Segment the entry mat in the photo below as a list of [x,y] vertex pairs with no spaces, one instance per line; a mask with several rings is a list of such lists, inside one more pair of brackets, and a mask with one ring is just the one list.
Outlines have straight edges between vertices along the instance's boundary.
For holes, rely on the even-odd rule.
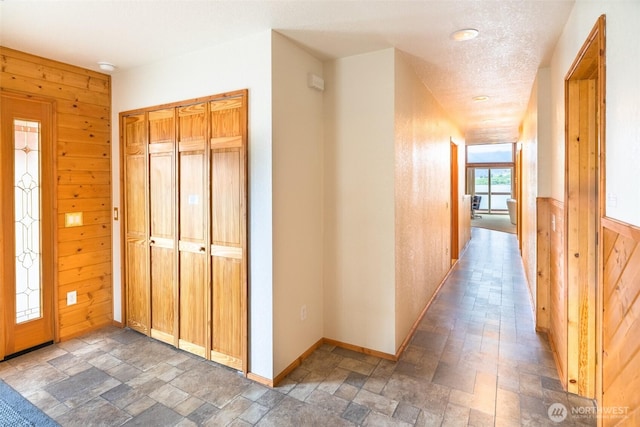
[[57,423],[8,385],[0,380],[0,427],[51,427],[60,426]]

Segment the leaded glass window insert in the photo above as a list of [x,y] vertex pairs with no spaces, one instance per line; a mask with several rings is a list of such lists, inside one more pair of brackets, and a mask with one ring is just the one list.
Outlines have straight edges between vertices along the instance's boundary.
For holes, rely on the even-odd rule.
[[40,241],[41,225],[40,216],[40,122],[21,120],[14,120],[14,162],[15,228],[16,318],[18,324],[42,317],[41,260],[41,248]]

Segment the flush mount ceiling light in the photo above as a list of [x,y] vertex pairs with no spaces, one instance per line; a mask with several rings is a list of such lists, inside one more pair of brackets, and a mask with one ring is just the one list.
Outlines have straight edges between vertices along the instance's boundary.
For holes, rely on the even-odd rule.
[[483,95],[479,95],[481,96],[476,96],[472,98],[474,102],[483,102],[489,100],[489,96]]
[[97,64],[101,70],[106,72],[110,72],[114,71],[116,67],[112,64],[107,62],[98,62]]
[[479,35],[479,31],[475,29],[469,28],[465,29],[463,29],[453,32],[450,36],[450,38],[456,41],[465,41],[470,40],[475,38]]

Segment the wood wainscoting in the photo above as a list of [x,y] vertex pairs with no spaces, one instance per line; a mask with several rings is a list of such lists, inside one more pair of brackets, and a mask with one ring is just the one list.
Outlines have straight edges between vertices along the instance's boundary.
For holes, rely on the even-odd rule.
[[[53,210],[58,223],[54,225],[54,331],[56,340],[68,339],[112,323],[112,300],[111,213],[112,206],[111,191],[111,79],[108,75],[32,55],[0,46],[0,87],[3,92],[29,98],[33,97],[51,102],[53,106],[53,182],[47,183],[53,190]],[[82,212],[83,221],[81,226],[65,227],[65,213]],[[70,291],[77,291],[77,304],[67,305],[66,294]]]
[[624,417],[603,416],[603,426],[624,425],[640,425],[640,348],[640,228],[605,217],[601,221],[603,233],[603,307],[602,328],[603,336],[602,395],[598,402],[603,414],[607,415],[606,411],[618,410]]
[[568,364],[567,355],[567,321],[567,292],[565,279],[564,203],[552,198],[537,198],[537,219],[538,225],[537,240],[537,274],[538,278],[537,287],[537,328],[548,333],[550,343],[552,347],[561,380],[565,389],[567,385],[567,368]]

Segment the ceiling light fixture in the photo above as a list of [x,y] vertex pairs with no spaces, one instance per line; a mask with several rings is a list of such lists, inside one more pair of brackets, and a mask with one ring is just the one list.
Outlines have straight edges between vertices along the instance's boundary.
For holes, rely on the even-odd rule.
[[465,41],[470,40],[475,38],[479,35],[479,31],[475,29],[469,28],[465,29],[462,29],[451,33],[450,38],[456,41]]
[[112,64],[107,62],[98,62],[97,64],[102,71],[108,72],[112,72],[114,71],[116,67]]
[[476,102],[483,102],[489,100],[489,96],[483,95],[479,96],[476,96],[471,99]]

